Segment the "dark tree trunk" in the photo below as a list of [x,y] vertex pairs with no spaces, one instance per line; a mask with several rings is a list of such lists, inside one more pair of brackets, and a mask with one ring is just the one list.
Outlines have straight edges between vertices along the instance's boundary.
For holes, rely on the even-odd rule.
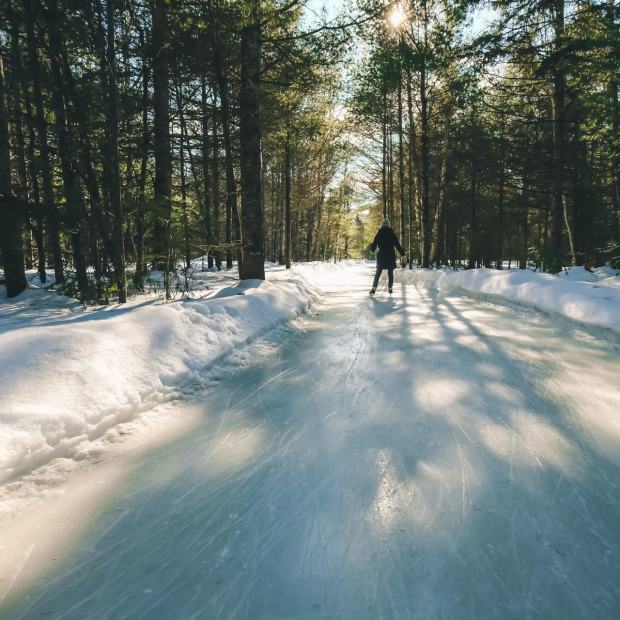
[[8,298],[14,297],[23,291],[27,286],[25,273],[22,240],[23,205],[19,204],[12,193],[11,182],[11,167],[10,158],[7,97],[3,60],[0,54],[0,242],[4,271],[4,277]]
[[469,246],[468,269],[472,269],[476,267],[479,256],[478,239],[478,214],[477,193],[478,171],[478,163],[475,153],[471,165],[470,205],[470,233]]
[[431,236],[430,225],[429,187],[430,183],[429,176],[430,159],[429,148],[429,119],[428,104],[426,55],[428,20],[427,5],[426,0],[422,0],[423,10],[424,51],[421,63],[420,73],[421,133],[421,163],[422,169],[421,173],[422,187],[421,195],[422,203],[421,213],[422,227],[422,268],[428,268],[430,264],[429,260]]
[[[172,162],[171,157],[169,99],[169,45],[168,2],[164,0],[156,0],[153,15],[152,45],[153,61],[153,86],[154,136],[153,148],[155,160],[154,199],[156,213],[153,238],[154,266],[168,274],[171,268],[171,218],[172,214],[171,189]],[[169,276],[166,274],[166,299],[170,298]]]
[[204,223],[205,243],[207,247],[208,259],[208,268],[213,267],[213,251],[210,247],[213,243],[213,235],[211,213],[211,179],[209,169],[209,130],[206,79],[203,73],[201,77],[201,139],[202,161],[203,188],[204,200],[204,212],[203,219]]
[[[212,117],[213,126],[212,139],[212,149],[213,155],[211,161],[211,173],[213,196],[213,238],[215,244],[219,244],[221,240],[220,231],[220,192],[219,153],[218,126],[217,109],[215,105],[215,91],[214,94],[214,101]],[[214,254],[214,259],[218,270],[220,270],[222,261],[221,253],[218,249]]]
[[503,247],[504,239],[504,225],[505,177],[506,173],[505,166],[505,140],[503,135],[501,135],[500,156],[499,167],[500,165],[499,178],[498,201],[497,239],[497,246],[496,265],[497,269],[503,269],[503,257],[504,251]]
[[[408,186],[409,190],[408,203],[408,211],[409,219],[408,226],[409,230],[408,241],[409,267],[412,268],[413,258],[414,242],[416,248],[419,248],[419,225],[420,219],[418,193],[419,184],[417,183],[416,178],[418,167],[413,165],[416,159],[415,148],[416,135],[415,130],[415,123],[413,113],[413,103],[411,77],[411,72],[407,71],[407,110],[409,130],[408,143]],[[415,214],[415,223],[413,220]]]
[[183,111],[183,103],[181,95],[181,88],[179,84],[177,87],[177,105],[179,114],[180,126],[181,131],[179,141],[179,165],[181,189],[181,203],[183,227],[184,251],[184,259],[187,279],[191,265],[191,254],[189,232],[189,223],[187,197],[187,189],[185,163],[185,154],[186,144],[189,151],[189,141],[187,136],[185,119]]
[[60,236],[60,218],[55,202],[52,178],[52,168],[51,157],[48,140],[48,134],[41,83],[41,70],[34,30],[34,25],[38,12],[29,0],[26,6],[26,25],[29,65],[32,80],[35,117],[35,125],[38,138],[40,161],[38,169],[41,175],[43,199],[47,221],[49,243],[51,250],[55,279],[55,284],[63,284],[65,280],[64,274]]
[[[611,112],[611,123],[612,127],[610,144],[612,172],[612,183],[611,194],[612,200],[611,235],[617,239],[620,238],[620,115],[619,84],[617,72],[610,71],[610,80],[607,86],[610,100]],[[609,23],[609,28],[610,32],[617,32],[618,25],[616,23],[615,0],[607,0],[607,16]],[[612,55],[612,64],[614,60]]]
[[441,258],[441,253],[442,233],[444,220],[446,185],[448,154],[448,131],[447,129],[444,151],[441,162],[439,183],[437,205],[433,227],[433,239],[431,245],[430,260],[431,264],[435,264],[439,266]]
[[149,68],[147,60],[146,42],[142,30],[140,30],[140,43],[142,50],[142,87],[141,110],[142,114],[141,125],[141,141],[140,170],[138,190],[138,202],[136,210],[136,267],[134,279],[134,284],[136,291],[144,292],[144,280],[146,271],[145,256],[145,217],[146,183],[149,149]]
[[118,131],[119,115],[118,90],[116,73],[115,18],[115,0],[107,0],[106,6],[107,22],[107,59],[108,81],[108,116],[107,120],[108,128],[108,171],[110,203],[113,216],[113,240],[114,252],[113,261],[117,288],[120,303],[125,303],[127,299],[127,289],[125,269],[125,259],[123,225],[123,208],[121,194],[118,143]]
[[[232,246],[233,238],[233,226],[235,231],[234,240],[239,242],[242,236],[240,220],[237,203],[237,188],[234,173],[234,163],[231,134],[231,114],[229,100],[229,90],[228,79],[224,72],[219,39],[216,32],[214,36],[214,64],[221,104],[221,114],[225,161],[226,193],[226,243]],[[226,254],[227,267],[233,267],[232,249],[228,247]]]
[[291,155],[290,136],[287,130],[285,143],[284,164],[284,204],[285,218],[284,249],[286,269],[291,269],[292,234],[291,227]]
[[37,252],[37,266],[40,283],[44,284],[47,280],[46,267],[46,256],[44,236],[44,222],[39,181],[39,163],[35,151],[36,139],[33,121],[34,117],[29,89],[26,80],[26,74],[23,67],[18,40],[18,24],[14,22],[11,40],[12,44],[14,68],[19,78],[19,83],[16,83],[16,94],[20,89],[23,96],[26,112],[25,116],[28,135],[28,144],[27,148],[28,166],[24,169],[26,188],[28,180],[28,171],[32,187],[32,202],[35,212],[34,217],[31,216],[30,223],[32,232],[30,236],[34,235]]
[[553,125],[552,172],[552,239],[551,249],[553,257],[551,271],[556,273],[560,271],[563,265],[563,244],[562,240],[564,224],[564,182],[566,126],[565,119],[565,90],[566,90],[562,47],[564,35],[564,0],[554,0],[552,7],[554,13],[553,20],[555,43],[555,51],[557,56],[553,72],[553,86],[552,105]]
[[521,200],[522,204],[521,225],[521,242],[522,240],[519,262],[519,269],[527,269],[528,250],[529,242],[529,181],[526,170],[524,170],[522,180],[522,189]]
[[596,194],[593,190],[592,183],[592,176],[588,158],[588,142],[582,138],[581,127],[585,121],[582,105],[577,99],[574,103],[576,111],[576,120],[574,134],[575,138],[574,157],[574,171],[572,175],[572,185],[573,227],[568,221],[568,212],[565,213],[573,263],[577,265],[583,265],[587,263],[587,259],[591,256],[593,224],[592,219],[597,203]]
[[245,279],[252,278],[265,279],[264,264],[262,198],[260,101],[261,31],[257,5],[255,5],[251,23],[242,29],[241,40],[240,128],[240,155],[242,218],[242,263],[240,267],[240,277]]
[[54,110],[55,122],[64,191],[68,207],[66,222],[71,230],[70,237],[74,259],[78,292],[83,301],[86,296],[88,287],[87,264],[88,242],[87,236],[85,210],[77,163],[75,159],[75,147],[69,130],[65,99],[62,95],[67,89],[63,79],[61,67],[62,57],[62,46],[59,30],[59,12],[56,0],[50,0],[48,14],[49,48],[52,83],[52,103]]
[[387,90],[384,84],[382,119],[382,195],[383,215],[384,219],[388,217],[388,199],[387,176],[387,134],[388,130],[387,121]]
[[26,224],[25,229],[25,235],[22,239],[22,247],[24,240],[23,255],[26,269],[33,269],[33,246],[32,231],[33,225],[31,217],[32,206],[30,196],[28,181],[28,171],[26,161],[26,152],[23,119],[20,97],[20,85],[18,79],[21,74],[20,67],[20,55],[17,40],[17,35],[14,30],[11,37],[11,44],[12,58],[14,69],[11,83],[5,85],[7,93],[11,92],[11,102],[7,101],[8,106],[12,105],[13,145],[13,158],[15,166],[16,180],[15,195],[23,215],[21,219],[22,225]]
[[400,241],[403,246],[407,247],[405,235],[406,228],[405,187],[404,153],[403,134],[403,112],[402,89],[402,71],[399,59],[398,95],[398,124],[399,140],[398,147],[399,169],[399,190],[400,224]]

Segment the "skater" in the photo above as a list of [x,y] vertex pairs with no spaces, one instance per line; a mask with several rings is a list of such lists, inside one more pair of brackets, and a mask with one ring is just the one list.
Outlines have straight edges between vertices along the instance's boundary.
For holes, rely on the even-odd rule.
[[370,291],[371,297],[376,291],[381,274],[384,268],[388,270],[388,291],[391,295],[393,284],[393,271],[396,267],[395,247],[403,257],[406,253],[401,246],[397,236],[391,227],[389,219],[385,217],[381,226],[375,237],[371,246],[372,253],[379,247],[377,258],[377,267],[372,287]]

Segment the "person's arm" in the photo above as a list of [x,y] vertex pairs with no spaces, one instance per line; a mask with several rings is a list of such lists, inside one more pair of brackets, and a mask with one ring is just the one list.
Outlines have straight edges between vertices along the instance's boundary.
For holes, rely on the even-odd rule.
[[401,256],[405,256],[405,252],[401,245],[397,236],[395,232],[394,235],[394,245],[399,252]]
[[378,232],[375,236],[373,241],[371,245],[371,251],[374,253],[376,251],[378,243]]

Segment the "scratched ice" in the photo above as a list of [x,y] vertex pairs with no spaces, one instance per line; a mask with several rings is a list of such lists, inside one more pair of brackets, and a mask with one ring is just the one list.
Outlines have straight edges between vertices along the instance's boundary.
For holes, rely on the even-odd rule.
[[560,319],[440,291],[427,284],[396,284],[392,299],[382,290],[374,300],[366,297],[371,267],[362,266],[331,276],[323,309],[290,330],[282,342],[263,356],[204,391],[200,398],[201,422],[191,432],[151,451],[129,468],[123,480],[81,538],[8,614],[12,618],[204,618],[208,619],[345,618],[620,618],[620,362],[618,338],[599,339]]

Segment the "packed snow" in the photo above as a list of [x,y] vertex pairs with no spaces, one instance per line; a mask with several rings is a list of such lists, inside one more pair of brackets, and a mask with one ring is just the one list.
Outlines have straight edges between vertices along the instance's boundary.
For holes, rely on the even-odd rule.
[[209,274],[212,289],[167,304],[154,296],[139,297],[128,304],[85,309],[76,301],[40,290],[27,290],[14,300],[3,299],[0,305],[0,384],[3,388],[0,424],[0,483],[12,479],[56,458],[69,456],[83,441],[96,439],[112,426],[135,418],[139,413],[168,398],[182,384],[202,374],[209,365],[249,339],[300,312],[317,296],[318,290],[301,278],[273,268],[266,282],[252,281],[234,282],[232,273]]
[[[517,269],[505,270],[479,269],[442,272],[441,283],[447,287],[463,289],[469,293],[497,296],[513,302],[533,306],[543,311],[556,313],[570,319],[620,332],[620,277],[617,271],[606,268],[602,268],[592,273],[582,268],[576,267],[557,275]],[[417,277],[414,271],[412,276],[405,272],[404,277]]]
[[[360,620],[383,618],[611,618],[620,616],[620,390],[620,339],[611,331],[602,332],[518,305],[497,303],[442,285],[440,273],[402,271],[391,297],[383,281],[375,298],[368,298],[372,264],[298,267],[293,274],[271,274],[263,293],[293,311],[281,298],[285,290],[322,291],[310,310],[285,327],[251,341],[247,363],[163,406],[190,422],[171,436],[127,456],[106,457],[85,477],[22,518],[0,521],[0,594],[10,619],[157,618],[338,618]],[[178,335],[184,328],[204,344],[206,307],[182,323],[178,316],[207,301],[136,308],[126,316],[156,313],[141,334],[173,332],[166,345],[195,354],[194,344]],[[202,375],[199,365],[167,361],[176,368]],[[157,353],[166,360],[178,358],[162,346]],[[212,301],[252,303],[232,296]],[[164,317],[171,327],[153,324]]]

